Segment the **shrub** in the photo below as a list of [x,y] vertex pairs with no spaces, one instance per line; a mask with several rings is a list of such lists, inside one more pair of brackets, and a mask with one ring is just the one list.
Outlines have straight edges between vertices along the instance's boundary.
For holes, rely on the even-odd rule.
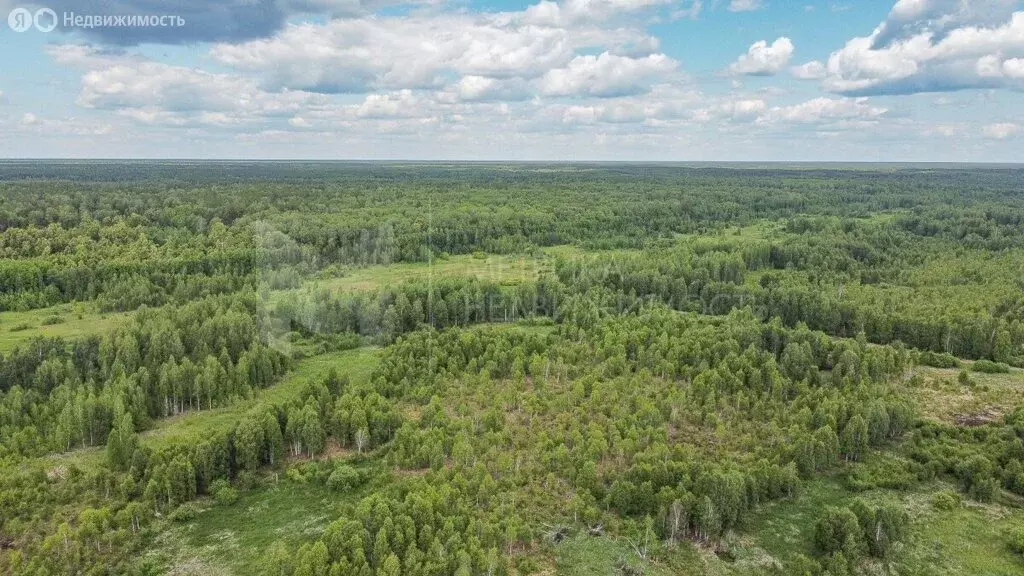
[[340,491],[347,491],[356,488],[362,484],[364,480],[361,473],[356,469],[348,465],[338,465],[330,475],[327,481],[327,485],[330,489]]
[[41,326],[47,326],[61,324],[65,322],[64,318],[60,316],[52,315],[54,316],[49,316],[45,318],[41,321]]
[[1021,530],[1011,535],[1011,539],[1010,546],[1013,551],[1019,554],[1024,554],[1024,530]]
[[974,362],[971,367],[971,370],[977,372],[993,374],[1000,373],[1008,373],[1010,370],[1009,365],[1004,363],[981,359]]
[[862,531],[856,515],[848,508],[829,508],[816,524],[814,532],[814,541],[818,550],[826,555],[844,552],[854,558],[861,556],[863,552]]
[[201,510],[197,504],[193,502],[187,502],[178,507],[167,516],[171,521],[178,522],[186,522],[195,518],[201,511]]
[[229,482],[223,479],[218,479],[211,484],[210,488],[210,492],[216,502],[220,505],[230,505],[237,501],[239,495],[237,490],[231,486]]
[[961,369],[958,375],[958,383],[965,386],[969,386],[973,384],[970,378],[969,372],[965,369]]
[[959,507],[961,504],[961,498],[956,492],[949,490],[943,490],[933,495],[931,499],[931,505],[938,510],[952,510]]
[[959,360],[950,354],[946,353],[937,353],[929,351],[923,351],[919,357],[919,364],[939,368],[958,368],[960,364]]
[[294,466],[287,469],[286,473],[286,477],[291,481],[299,483],[304,483],[309,481],[309,478],[305,475],[303,470],[298,467]]

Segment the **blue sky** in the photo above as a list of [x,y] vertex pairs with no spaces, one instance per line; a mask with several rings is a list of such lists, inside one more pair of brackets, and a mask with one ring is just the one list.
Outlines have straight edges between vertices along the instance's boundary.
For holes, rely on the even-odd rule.
[[[0,0],[0,12],[53,10],[61,24],[54,31],[17,30],[0,22],[0,157],[173,158],[329,158],[528,160],[1024,161],[1024,0],[783,1],[779,0],[173,0],[50,0],[44,4]],[[73,17],[170,16],[159,25],[141,26],[130,17],[92,28],[74,25]]]

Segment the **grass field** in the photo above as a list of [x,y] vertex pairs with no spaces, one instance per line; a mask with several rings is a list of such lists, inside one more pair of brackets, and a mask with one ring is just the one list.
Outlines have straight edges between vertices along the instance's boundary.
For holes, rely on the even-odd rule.
[[547,264],[547,257],[488,255],[458,255],[436,260],[430,263],[424,262],[399,263],[390,265],[379,265],[349,269],[340,277],[308,280],[301,289],[276,291],[271,296],[271,301],[287,293],[311,288],[326,289],[332,292],[345,291],[369,291],[393,284],[415,279],[454,277],[474,277],[495,282],[516,282],[535,279],[539,273]]
[[807,482],[801,495],[797,498],[770,503],[761,507],[742,538],[734,567],[736,575],[750,573],[747,559],[769,557],[785,562],[800,553],[813,558],[813,530],[816,520],[827,506],[845,506],[858,497],[874,504],[895,503],[906,509],[912,519],[911,534],[894,552],[888,574],[1007,576],[1024,574],[1024,561],[1007,549],[1011,535],[1024,528],[1024,510],[1009,508],[998,504],[984,505],[968,502],[951,510],[939,510],[930,503],[933,495],[942,490],[956,490],[952,485],[937,481],[920,485],[906,491],[880,489],[857,492],[849,491],[837,475]]
[[[693,575],[701,574],[701,572],[693,571],[680,572],[677,566],[672,568],[641,559],[629,543],[623,540],[606,537],[593,537],[584,533],[572,537],[556,546],[555,570],[557,574],[568,576],[615,575],[625,573],[624,569],[631,569],[648,576]],[[692,568],[703,565],[692,546],[684,544],[685,549],[675,556],[682,558],[684,554],[692,563]]]
[[169,574],[186,575],[256,574],[258,562],[267,548],[276,541],[281,541],[294,551],[303,543],[317,538],[325,527],[338,516],[340,504],[356,502],[367,489],[345,493],[333,492],[316,483],[302,483],[284,479],[268,486],[241,492],[238,501],[228,505],[215,505],[209,500],[203,501],[203,509],[190,521],[173,523],[159,535],[145,562],[160,567]]
[[[68,339],[78,338],[92,334],[99,334],[110,330],[130,317],[132,313],[99,313],[91,305],[75,304],[65,304],[52,307],[22,312],[10,311],[0,312],[0,352],[7,352],[36,336],[61,337]],[[59,319],[59,323],[49,323]]]
[[[953,424],[957,415],[983,415],[989,418],[996,419],[1020,406],[1024,406],[1024,370],[1012,367],[1010,373],[998,374],[990,374],[971,371],[969,374],[971,383],[965,386],[958,381],[959,369],[943,369],[924,366],[919,366],[914,370],[924,378],[924,385],[907,389],[922,416],[933,420]],[[964,367],[969,367],[970,362],[964,362]]]

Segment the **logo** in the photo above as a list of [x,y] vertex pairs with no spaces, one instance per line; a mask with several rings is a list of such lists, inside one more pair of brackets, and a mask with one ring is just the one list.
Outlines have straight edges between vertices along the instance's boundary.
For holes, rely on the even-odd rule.
[[[186,25],[185,19],[179,15],[155,14],[130,14],[118,15],[76,14],[72,12],[64,12],[62,22],[65,29],[78,28],[87,29],[117,27],[182,27]],[[25,32],[34,26],[39,32],[48,33],[56,29],[59,24],[57,12],[45,6],[33,12],[26,8],[19,7],[12,10],[8,17],[8,23],[11,29],[19,33]]]
[[53,31],[58,26],[58,18],[56,12],[49,8],[41,8],[33,14],[29,9],[19,7],[11,11],[8,18],[8,23],[11,29],[20,33],[28,31],[33,25],[38,31],[46,33]]
[[40,32],[47,33],[53,31],[57,26],[57,15],[51,8],[41,8],[35,12],[33,20],[35,26]]
[[11,29],[19,33],[27,31],[34,23],[33,15],[28,9],[22,8],[15,8],[9,15],[8,22]]

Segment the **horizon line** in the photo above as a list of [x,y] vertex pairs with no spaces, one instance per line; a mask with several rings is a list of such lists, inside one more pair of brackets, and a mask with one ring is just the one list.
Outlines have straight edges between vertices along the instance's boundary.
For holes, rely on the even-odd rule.
[[1018,166],[1024,167],[1024,162],[998,161],[944,160],[613,160],[591,159],[511,159],[507,160],[491,159],[423,159],[401,158],[276,158],[269,157],[249,158],[145,157],[124,157],[120,158],[84,157],[0,157],[0,163],[25,162],[173,162],[228,163],[263,162],[272,163],[368,163],[479,164],[672,164],[680,165],[739,164],[780,164],[831,165],[843,164],[860,165],[900,165],[913,164],[938,165]]

